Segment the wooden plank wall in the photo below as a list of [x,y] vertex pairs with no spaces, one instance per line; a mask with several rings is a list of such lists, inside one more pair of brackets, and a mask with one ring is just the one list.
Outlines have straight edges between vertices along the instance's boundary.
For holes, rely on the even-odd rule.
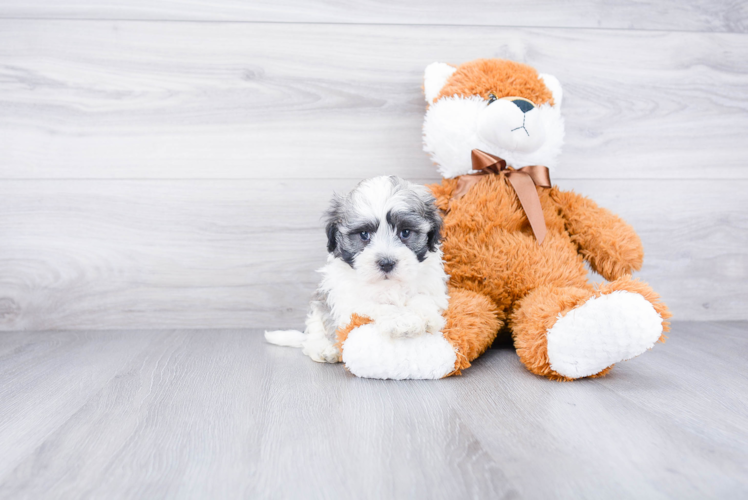
[[641,234],[647,255],[640,276],[659,290],[679,320],[748,319],[748,34],[748,8],[744,2],[691,0],[645,3],[575,0],[560,7],[549,1],[497,3],[479,1],[337,2],[145,1],[71,1],[7,0],[0,5],[0,330],[190,327],[299,327],[326,251],[319,216],[333,191],[347,190],[363,177],[393,173],[420,182],[438,181],[435,170],[421,149],[420,131],[424,105],[420,90],[422,69],[435,60],[457,63],[479,57],[510,57],[556,75],[564,85],[567,146],[554,182],[592,197],[630,221]]

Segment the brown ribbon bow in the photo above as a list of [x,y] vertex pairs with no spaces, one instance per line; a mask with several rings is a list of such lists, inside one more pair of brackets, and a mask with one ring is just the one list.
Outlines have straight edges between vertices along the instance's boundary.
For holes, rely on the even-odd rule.
[[458,199],[465,195],[473,185],[480,181],[483,175],[498,174],[503,171],[513,187],[524,210],[539,245],[541,245],[546,235],[547,230],[536,186],[551,188],[551,182],[548,168],[540,165],[531,165],[516,170],[506,166],[506,160],[478,149],[473,149],[471,153],[472,165],[473,170],[478,172],[471,174],[459,176],[456,188],[451,199]]

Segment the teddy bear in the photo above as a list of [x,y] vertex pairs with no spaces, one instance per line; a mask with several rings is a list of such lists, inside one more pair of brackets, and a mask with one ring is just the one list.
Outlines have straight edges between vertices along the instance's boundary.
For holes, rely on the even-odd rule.
[[[553,186],[550,177],[557,167],[564,139],[564,122],[561,112],[563,93],[559,80],[524,64],[502,59],[478,59],[455,66],[435,62],[425,69],[423,89],[428,106],[423,123],[423,144],[444,180],[430,187],[444,216],[442,240],[445,270],[449,277],[449,302],[443,334],[458,354],[451,375],[460,373],[491,345],[500,330],[510,334],[519,359],[531,373],[561,381],[606,375],[614,364],[640,355],[665,339],[671,313],[649,285],[630,276],[641,267],[644,253],[641,242],[631,225],[585,196]],[[588,282],[586,264],[608,281],[598,285]]]
[[[614,364],[638,356],[666,338],[671,314],[649,285],[630,276],[642,267],[643,245],[631,225],[588,198],[552,185],[550,175],[557,166],[564,138],[564,122],[561,112],[563,93],[559,80],[524,64],[500,59],[481,59],[454,66],[436,62],[426,67],[423,88],[428,106],[423,125],[424,150],[430,155],[443,178],[442,183],[429,186],[443,215],[442,246],[445,271],[449,277],[448,306],[444,313],[445,325],[441,332],[409,338],[390,338],[377,334],[370,318],[353,315],[349,324],[336,331],[340,358],[351,373],[363,377],[400,379],[415,378],[441,378],[460,374],[491,346],[500,331],[510,334],[520,360],[529,371],[552,380],[566,381],[608,375]],[[599,285],[588,282],[585,262],[608,281]]]

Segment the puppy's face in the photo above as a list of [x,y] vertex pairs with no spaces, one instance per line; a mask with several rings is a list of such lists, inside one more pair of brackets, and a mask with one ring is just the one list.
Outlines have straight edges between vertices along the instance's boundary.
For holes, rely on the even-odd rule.
[[435,252],[439,241],[441,222],[433,197],[425,187],[412,184],[397,177],[376,177],[362,182],[346,196],[334,196],[327,214],[328,251],[348,264],[366,281],[373,282],[386,280],[405,281],[414,279],[417,274],[419,264],[425,260],[430,252]]

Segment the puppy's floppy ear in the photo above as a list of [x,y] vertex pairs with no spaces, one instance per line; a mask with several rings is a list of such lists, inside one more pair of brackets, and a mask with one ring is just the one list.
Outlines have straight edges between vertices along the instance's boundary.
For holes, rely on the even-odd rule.
[[437,247],[441,240],[442,218],[439,210],[436,204],[436,199],[428,188],[422,185],[419,193],[423,206],[423,216],[430,223],[430,228],[427,234],[427,244],[430,252],[436,251]]
[[342,204],[342,199],[339,195],[335,194],[332,199],[329,207],[325,214],[326,222],[326,232],[328,240],[327,245],[327,249],[329,253],[334,253],[337,249],[337,240],[339,233],[339,225],[341,220],[343,203]]
[[427,242],[429,251],[434,252],[436,251],[437,247],[441,240],[442,219],[438,209],[434,204],[433,211],[427,212],[427,217],[431,224],[431,229],[427,235],[428,239]]
[[337,246],[337,237],[338,231],[337,224],[332,221],[328,221],[326,227],[326,231],[328,240],[327,245],[327,249],[329,253],[333,253]]

